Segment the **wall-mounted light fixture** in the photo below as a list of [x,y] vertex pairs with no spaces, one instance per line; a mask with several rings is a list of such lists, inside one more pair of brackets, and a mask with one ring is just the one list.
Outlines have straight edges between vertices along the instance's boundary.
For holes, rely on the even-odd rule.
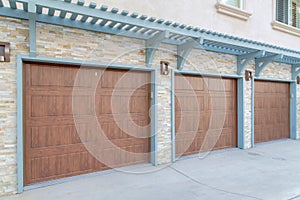
[[0,62],[9,62],[10,60],[10,43],[0,42]]
[[297,76],[297,84],[300,84],[300,76]]
[[248,70],[245,70],[245,80],[248,81],[249,81],[253,78],[252,71]]
[[169,73],[169,62],[165,61],[160,61],[161,71],[161,75],[168,75]]

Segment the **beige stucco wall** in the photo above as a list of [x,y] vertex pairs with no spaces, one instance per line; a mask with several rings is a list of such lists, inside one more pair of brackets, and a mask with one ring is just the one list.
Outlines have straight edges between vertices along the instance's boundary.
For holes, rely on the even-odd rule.
[[106,0],[86,0],[86,3],[93,1],[100,5],[107,5],[111,8],[115,7],[121,10],[123,9],[138,13],[156,17],[198,27],[246,38],[294,49],[300,50],[300,40],[299,36],[295,36],[272,29],[271,23],[275,18],[275,0],[244,0],[244,10],[252,14],[248,21],[245,21],[222,14],[218,13],[215,7],[218,0],[189,0],[188,3],[184,0],[169,0],[165,1],[157,0],[120,0],[116,1]]

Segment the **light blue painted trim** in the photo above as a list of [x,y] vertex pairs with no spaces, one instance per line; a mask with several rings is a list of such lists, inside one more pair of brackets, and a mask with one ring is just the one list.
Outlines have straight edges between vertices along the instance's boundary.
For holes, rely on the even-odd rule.
[[[84,67],[110,68],[115,69],[126,69],[142,71],[151,72],[152,89],[151,89],[154,94],[154,99],[152,100],[152,104],[157,105],[157,86],[156,69],[148,68],[139,66],[137,67],[129,65],[111,64],[100,63],[94,62],[87,62],[78,60],[68,59],[55,58],[39,57],[32,57],[29,55],[23,55],[19,54],[17,57],[17,179],[18,177],[17,184],[17,193],[22,193],[26,189],[31,189],[59,183],[64,182],[67,180],[73,180],[72,177],[55,181],[48,182],[24,187],[23,181],[24,175],[23,145],[23,62],[37,62],[57,64],[74,65],[78,65]],[[155,105],[151,114],[154,119],[151,124],[151,132],[154,132],[154,135],[151,139],[151,163],[156,166],[157,164],[157,109]],[[89,175],[87,175],[77,176],[80,177],[85,177]],[[103,173],[102,171],[97,173]]]
[[[35,57],[36,55],[36,4],[34,2],[30,1],[29,1],[28,5],[29,17],[29,44],[30,56]],[[50,13],[50,10],[49,11]]]
[[255,127],[254,129],[255,123],[255,103],[254,105],[255,101],[255,83],[254,85],[256,78],[252,78],[251,81],[251,145],[253,149],[255,145],[254,139],[255,135]]
[[267,56],[259,58],[256,58],[255,61],[255,76],[258,77],[259,77],[261,73],[265,68],[267,65],[274,61],[278,59],[283,59],[283,54],[274,54],[276,55]]
[[185,44],[177,45],[177,69],[181,71],[187,58],[191,51],[197,46],[199,47],[197,48],[203,48],[201,47],[203,44],[203,39],[199,38],[195,39],[191,39],[184,43]]
[[[244,143],[244,78],[243,76],[235,75],[224,74],[210,73],[205,73],[194,71],[188,71],[172,70],[174,74],[177,73],[191,75],[196,75],[210,77],[215,77],[230,78],[237,79],[237,91],[238,111],[237,113],[238,117],[238,122],[237,126],[238,130],[238,146],[240,149],[244,149],[245,148]],[[172,105],[172,111],[173,109],[175,114],[175,107],[174,109]],[[175,81],[173,80],[172,80],[173,82]],[[174,99],[171,100],[174,101]]]
[[175,133],[175,73],[173,69],[171,71],[171,143],[172,147],[171,156],[171,161],[174,162],[176,161],[176,154],[175,145],[176,140]]
[[298,138],[297,135],[297,86],[296,82],[292,82],[291,84],[290,82],[290,138],[296,140]]
[[292,80],[296,80],[297,77],[300,73],[300,64],[295,64],[293,65],[292,66]]
[[244,78],[239,78],[237,81],[237,92],[238,110],[237,114],[238,118],[238,148],[243,149],[245,149],[245,144],[244,139],[245,141],[244,132],[244,117],[245,113],[244,104]]
[[175,70],[174,69],[174,73],[177,73],[191,75],[198,75],[210,77],[217,77],[232,78],[243,78],[243,76],[236,75],[226,74],[210,73],[195,71]]
[[17,56],[17,193],[22,193],[23,191],[23,173],[24,175],[23,168],[24,168],[23,163],[23,67],[22,58],[21,56]]
[[[100,11],[92,7],[86,6],[81,6],[74,3],[69,3],[71,0],[63,1],[35,0],[17,0],[21,3],[26,4],[31,1],[37,4],[37,8],[47,7],[53,10],[59,10],[63,13],[69,12],[73,14],[76,13],[84,16],[88,16],[95,19],[99,19],[117,22],[121,24],[126,24],[131,27],[139,27],[155,31],[168,31],[175,35],[182,37],[202,38],[211,43],[206,47],[213,51],[220,52],[226,51],[229,53],[238,55],[250,52],[256,50],[262,50],[274,54],[281,54],[285,55],[285,59],[278,60],[282,62],[290,62],[290,64],[300,60],[299,58],[300,52],[293,50],[277,46],[246,39],[198,28],[198,27],[193,28],[193,27],[182,24],[165,21],[160,19],[156,20],[156,18],[152,17],[143,20],[134,13],[129,16],[119,13],[115,8],[110,11],[105,9]],[[83,23],[79,20],[69,20],[64,18],[64,13],[61,17],[51,16],[40,13],[37,17],[45,18],[49,19],[45,23],[58,23],[57,20],[62,17],[62,21],[60,21],[59,25],[66,26],[67,21],[71,27],[73,22],[80,28],[79,23],[84,27],[86,25],[91,23]],[[136,37],[136,35],[148,35],[146,34],[139,34],[133,35],[134,31],[123,31],[128,33],[128,37]],[[110,31],[110,27],[106,26],[103,32]],[[17,18],[21,18],[18,15],[10,13],[7,15],[12,15]],[[14,11],[19,9],[6,8]],[[99,30],[102,28],[98,25]]]
[[157,49],[160,44],[164,39],[169,38],[169,32],[167,31],[163,31],[158,33],[152,37],[150,39],[146,40],[146,47],[145,45],[146,51],[146,66],[150,68],[153,62],[154,56]]
[[296,92],[296,81],[294,80],[273,79],[271,78],[259,78],[255,77],[253,80],[252,85],[252,111],[251,115],[252,121],[252,147],[256,146],[255,145],[254,139],[255,135],[255,131],[254,127],[255,123],[254,124],[255,116],[255,106],[254,108],[255,100],[255,83],[254,85],[255,80],[262,81],[268,81],[281,82],[290,83],[290,138],[293,139],[297,139],[297,116],[296,111],[297,107],[296,98],[297,93]]
[[151,105],[152,106],[151,113],[151,136],[152,134],[151,141],[151,163],[155,166],[157,166],[157,141],[158,143],[157,135],[158,131],[157,126],[157,102],[158,98],[157,91],[157,71],[155,70],[154,69],[151,73],[151,96],[152,100]]
[[255,52],[244,54],[237,56],[237,73],[238,75],[242,75],[243,72],[245,68],[248,64],[251,61],[258,57],[264,56],[265,55],[265,51],[255,51]]
[[28,19],[28,13],[22,10],[15,9],[11,9],[6,7],[0,7],[0,16],[9,17],[21,19]]
[[287,82],[291,83],[295,82],[295,80],[291,80],[281,79],[271,78],[267,78],[255,77],[255,80],[261,81],[265,81],[278,82]]
[[147,68],[144,66],[139,66],[127,65],[119,64],[107,63],[95,62],[91,62],[80,60],[69,59],[57,58],[39,57],[31,57],[27,55],[21,55],[23,61],[34,62],[39,62],[56,64],[73,65],[78,65],[84,67],[90,67],[105,68],[122,69],[126,69],[142,71],[153,71],[156,70],[151,68]]

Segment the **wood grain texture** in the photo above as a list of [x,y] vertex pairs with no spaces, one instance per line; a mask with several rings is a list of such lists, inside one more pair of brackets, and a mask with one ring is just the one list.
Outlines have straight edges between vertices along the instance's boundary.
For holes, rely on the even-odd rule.
[[[24,137],[25,177],[24,184],[27,185],[67,177],[109,169],[113,167],[120,167],[150,162],[150,120],[149,116],[150,100],[150,73],[124,70],[102,69],[89,67],[81,68],[74,66],[34,63],[24,63],[25,76],[24,98],[25,102],[25,132]],[[91,154],[86,147],[86,144],[91,143],[91,139],[98,134],[92,123],[95,117],[105,135],[105,139],[96,145],[97,151],[104,158],[110,160],[113,165],[108,165],[96,159],[97,155]],[[129,154],[120,158],[120,150],[135,153],[142,153],[141,155]],[[79,131],[86,134],[79,136]],[[138,126],[133,127],[131,121]],[[74,115],[76,115],[76,126]],[[112,148],[110,144],[116,147]],[[126,126],[126,130],[122,129]]]
[[237,146],[237,91],[236,93],[237,84],[235,79],[226,79],[186,75],[175,75],[175,96],[176,101],[175,108],[175,126],[176,136],[175,140],[176,146],[176,157],[214,150],[235,147]]
[[289,83],[278,82],[260,81],[255,81],[255,99],[254,112],[255,117],[254,121],[255,135],[255,143],[259,143],[264,142],[281,139],[288,138],[290,137],[290,97],[289,95],[290,91],[289,87]]

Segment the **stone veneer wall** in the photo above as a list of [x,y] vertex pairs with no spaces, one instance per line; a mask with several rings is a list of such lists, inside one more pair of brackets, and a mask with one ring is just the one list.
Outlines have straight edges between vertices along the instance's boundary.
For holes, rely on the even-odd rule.
[[16,139],[16,54],[28,53],[28,25],[27,21],[9,18],[0,17],[0,38],[6,42],[10,42],[11,46],[10,45],[11,51],[10,62],[1,62],[0,65],[0,195],[16,194],[17,182],[17,174]]
[[[52,25],[37,23],[37,55],[52,58],[60,58],[84,60],[90,62],[112,63],[145,66],[145,42],[140,40],[117,36]],[[28,54],[28,22],[26,21],[0,17],[0,37],[11,43],[11,62],[7,63],[0,63],[0,122],[0,196],[16,193],[17,183],[16,136],[16,55],[22,53]],[[154,61],[152,66],[157,69],[158,107],[158,163],[162,164],[171,162],[171,76],[160,76],[159,61],[164,60],[169,61],[171,67],[176,68],[177,63],[176,58],[176,47],[171,45],[161,45],[155,55]],[[193,50],[189,56],[184,69],[185,70],[225,74],[236,74],[236,57],[231,55],[209,52],[201,50]],[[251,82],[245,82],[245,148],[251,147]],[[290,79],[290,69],[285,65],[273,64],[263,72],[262,77],[274,77],[272,70],[276,67],[276,78]],[[298,85],[298,109],[300,112],[300,89]],[[298,111],[298,121],[300,121],[300,116]],[[250,64],[247,68],[254,68]],[[300,123],[298,126],[300,131]]]
[[[263,78],[272,79],[272,78],[276,79],[291,80],[291,66],[287,64],[271,62],[262,72],[259,78]],[[251,106],[249,109],[249,105],[251,105],[252,100],[248,97],[244,100],[250,102],[245,103],[245,120],[252,122],[251,121],[251,112],[252,114]],[[245,95],[250,97],[251,99],[251,92],[252,88],[250,82],[249,82],[245,84],[249,86],[245,86]],[[255,76],[255,66],[254,61],[253,61],[249,63],[249,65],[245,68],[252,71],[253,72],[253,76]],[[248,137],[246,141],[245,141],[246,146],[250,148],[251,146],[251,134],[249,139]],[[299,108],[300,110],[300,106],[299,104]],[[250,128],[251,130],[251,126],[250,124]],[[250,139],[250,141],[247,140]],[[299,118],[300,120],[300,115]]]
[[300,85],[297,85],[297,111],[296,109],[297,115],[297,139],[300,139]]

